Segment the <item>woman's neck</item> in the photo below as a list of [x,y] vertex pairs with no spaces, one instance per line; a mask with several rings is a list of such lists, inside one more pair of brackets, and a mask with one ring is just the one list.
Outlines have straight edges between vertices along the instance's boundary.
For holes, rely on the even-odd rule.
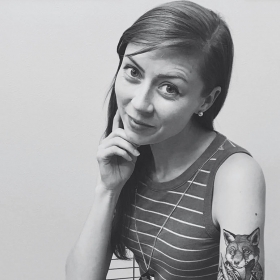
[[196,126],[187,127],[178,134],[162,142],[151,145],[151,148],[154,160],[154,165],[152,168],[152,180],[158,182],[164,182],[169,181],[177,177],[182,173],[195,162],[210,144],[215,137],[216,133]]

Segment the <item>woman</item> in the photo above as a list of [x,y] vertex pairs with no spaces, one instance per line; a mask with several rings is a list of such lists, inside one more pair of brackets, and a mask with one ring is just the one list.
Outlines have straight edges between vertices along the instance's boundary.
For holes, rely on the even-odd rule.
[[141,279],[200,279],[239,280],[264,279],[264,225],[265,185],[262,170],[247,150],[232,142],[213,128],[213,121],[219,112],[226,98],[230,81],[233,57],[233,44],[227,24],[213,12],[189,1],[176,1],[162,5],[147,12],[125,31],[119,42],[118,51],[120,61],[111,91],[108,114],[108,125],[98,150],[99,176],[92,209],[81,234],[67,261],[67,279],[105,279],[113,252],[119,259],[127,259],[126,248],[132,251],[140,268]]

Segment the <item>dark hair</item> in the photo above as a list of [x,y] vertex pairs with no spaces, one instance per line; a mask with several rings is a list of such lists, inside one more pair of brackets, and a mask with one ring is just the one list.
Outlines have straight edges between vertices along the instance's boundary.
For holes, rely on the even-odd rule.
[[[222,90],[213,105],[199,118],[195,113],[192,117],[194,121],[206,129],[213,130],[213,121],[218,114],[222,107],[226,98],[230,81],[233,59],[233,44],[230,32],[225,22],[214,12],[190,1],[176,1],[163,4],[150,10],[143,15],[129,28],[125,31],[120,39],[117,50],[120,59],[117,71],[119,71],[126,48],[129,43],[140,44],[144,46],[141,50],[129,55],[134,55],[162,48],[173,48],[184,52],[188,55],[196,55],[200,58],[199,73],[204,85],[202,95],[207,96],[215,87],[220,86]],[[123,237],[127,235],[130,222],[129,216],[132,211],[132,203],[134,196],[135,190],[140,180],[144,183],[148,175],[149,167],[153,161],[150,145],[144,145],[139,148],[140,155],[136,162],[135,168],[131,176],[124,186],[121,192],[116,206],[112,225],[111,240],[111,247],[115,255],[121,259],[128,259]],[[106,138],[112,131],[112,127],[113,119],[117,109],[115,89],[115,84],[116,74],[109,92],[110,96],[108,108],[108,118],[107,127],[104,134]]]

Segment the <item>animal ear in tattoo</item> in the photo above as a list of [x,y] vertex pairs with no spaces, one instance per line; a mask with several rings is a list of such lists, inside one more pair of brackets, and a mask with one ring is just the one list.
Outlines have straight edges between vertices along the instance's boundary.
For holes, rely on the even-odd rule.
[[263,271],[261,266],[258,261],[259,261],[260,250],[258,246],[260,238],[260,229],[258,228],[248,235],[242,234],[234,234],[224,229],[223,231],[226,247],[225,262],[222,255],[221,258],[220,265],[218,275],[218,280],[263,280]]

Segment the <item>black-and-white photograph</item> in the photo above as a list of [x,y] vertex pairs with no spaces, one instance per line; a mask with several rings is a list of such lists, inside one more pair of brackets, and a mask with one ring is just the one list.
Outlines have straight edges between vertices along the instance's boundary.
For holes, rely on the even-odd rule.
[[264,280],[277,279],[280,274],[279,240],[280,186],[279,110],[280,66],[280,1],[276,0],[102,0],[2,0],[0,4],[0,132],[0,215],[1,223],[0,278],[7,280],[113,280],[121,279],[140,280]]

